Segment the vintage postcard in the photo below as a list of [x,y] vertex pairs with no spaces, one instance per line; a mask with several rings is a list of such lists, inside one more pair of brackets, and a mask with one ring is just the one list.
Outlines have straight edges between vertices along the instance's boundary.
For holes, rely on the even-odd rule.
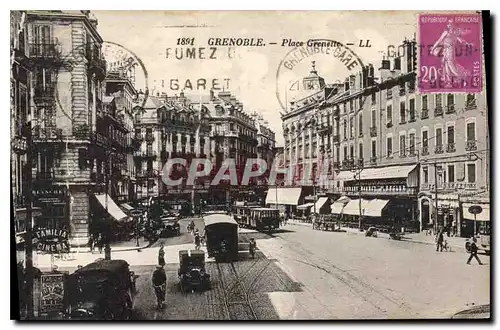
[[490,162],[489,106],[487,99],[489,12],[473,11],[177,11],[11,10],[10,39],[11,237],[17,258],[13,263],[12,295],[19,297],[11,318],[22,320],[312,320],[491,319]]

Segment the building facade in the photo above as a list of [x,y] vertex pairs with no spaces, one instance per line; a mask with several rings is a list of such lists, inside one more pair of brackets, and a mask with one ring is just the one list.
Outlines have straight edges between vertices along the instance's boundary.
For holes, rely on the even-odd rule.
[[92,179],[94,159],[90,158],[92,146],[95,142],[94,131],[98,109],[102,106],[102,83],[105,77],[105,63],[101,54],[102,39],[96,30],[97,23],[88,11],[28,11],[26,17],[28,26],[27,35],[28,55],[33,66],[31,89],[32,100],[30,105],[32,119],[31,126],[33,138],[33,166],[32,170],[34,198],[33,205],[41,208],[41,215],[35,218],[34,227],[55,228],[66,228],[70,230],[72,245],[86,245],[88,241],[90,212],[89,203],[96,184]]
[[31,94],[32,67],[29,63],[27,37],[28,37],[26,12],[18,11],[11,11],[11,26],[10,35],[11,57],[10,100],[10,130],[11,150],[12,154],[11,159],[11,186],[14,215],[15,222],[14,226],[16,233],[25,231],[26,203],[26,190],[27,186],[26,179],[28,169],[27,166],[27,142],[25,126],[28,120],[30,114]]
[[[323,186],[334,199],[346,195],[354,200],[352,206],[346,205],[346,214],[358,219],[360,214],[366,224],[373,222],[389,227],[395,226],[417,231],[430,226],[453,227],[459,235],[469,235],[472,223],[463,218],[464,211],[462,200],[470,200],[468,196],[482,194],[489,195],[488,136],[486,96],[482,94],[437,94],[419,95],[416,91],[416,40],[404,40],[405,56],[393,60],[383,59],[377,80],[372,66],[368,66],[358,73],[347,77],[343,85],[336,84],[329,94],[328,86],[319,82],[320,91],[312,91],[310,96],[292,104],[292,109],[283,116],[286,161],[287,165],[299,164],[294,173],[301,172],[300,164],[305,161],[321,163],[316,155],[323,153],[330,161],[331,186]],[[483,201],[481,205],[489,212],[489,206]]]

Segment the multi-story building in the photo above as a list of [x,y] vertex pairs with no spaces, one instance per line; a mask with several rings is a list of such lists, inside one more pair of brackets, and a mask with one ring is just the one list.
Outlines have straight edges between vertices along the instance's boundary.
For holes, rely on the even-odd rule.
[[91,178],[95,162],[90,151],[96,142],[94,133],[96,125],[97,112],[102,104],[102,82],[105,77],[105,63],[101,55],[102,39],[96,29],[97,23],[88,11],[28,11],[26,17],[28,25],[27,41],[28,55],[33,65],[33,72],[30,93],[33,97],[30,106],[32,118],[33,146],[33,177],[34,205],[41,208],[42,214],[35,219],[35,227],[69,228],[72,243],[78,245],[86,245],[88,241],[90,212],[90,206],[95,184]]
[[12,199],[14,203],[15,221],[15,228],[16,232],[24,232],[26,204],[26,178],[28,169],[27,166],[27,146],[26,131],[24,128],[27,122],[30,113],[31,93],[32,68],[29,64],[27,38],[27,25],[26,12],[16,11],[11,11],[11,26],[10,35],[11,57],[11,78],[10,91],[11,95],[10,128],[11,149],[12,153],[11,160],[11,183]]
[[133,108],[137,99],[137,92],[132,82],[130,75],[116,68],[108,71],[105,82],[105,98],[111,107],[111,116],[119,134],[123,134],[124,145],[121,151],[121,155],[118,160],[120,165],[114,177],[117,181],[112,184],[114,188],[114,197],[117,201],[122,203],[134,201],[136,198],[136,184],[134,160],[134,151],[137,151],[139,144],[134,138],[135,133],[134,128],[134,119]]
[[274,162],[276,155],[275,144],[276,146],[275,134],[269,127],[269,123],[259,114],[256,111],[252,116],[254,119],[257,129],[257,138],[258,142],[257,149],[257,158],[262,159],[267,163],[266,172],[262,176],[257,179],[257,187],[255,187],[255,192],[259,201],[264,201],[268,187],[268,177],[271,171],[271,167],[275,165]]
[[[417,95],[416,90],[416,44],[414,40],[406,40],[404,44],[406,48],[405,56],[392,61],[384,59],[379,70],[380,79],[376,82],[373,67],[369,66],[357,74],[349,76],[343,85],[336,86],[327,97],[327,85],[303,100],[284,116],[285,150],[289,164],[300,164],[306,155],[326,150],[334,171],[330,171],[334,176],[333,187],[328,187],[334,198],[344,194],[355,200],[344,207],[344,214],[359,218],[360,212],[366,223],[375,221],[386,226],[401,226],[418,230],[435,223],[433,214],[437,214],[437,224],[443,226],[454,226],[460,235],[471,231],[472,222],[465,220],[464,215],[471,217],[463,206],[465,201],[480,203],[486,211],[483,216],[489,218],[489,206],[484,199],[471,201],[469,195],[483,194],[489,197],[487,143],[487,109],[484,95],[437,94]],[[307,150],[312,145],[315,151]]]
[[[136,136],[142,143],[140,151],[135,154],[138,198],[145,198],[158,197],[170,203],[175,208],[189,209],[199,204],[200,199],[206,199],[208,194],[208,186],[201,178],[195,182],[195,186],[187,186],[187,181],[183,180],[182,184],[178,186],[166,186],[162,180],[163,168],[169,158],[184,158],[189,165],[193,158],[208,158],[210,154],[210,127],[208,121],[208,109],[193,102],[181,92],[179,96],[168,96],[164,93],[148,97],[144,107],[136,106],[135,123]],[[186,178],[187,172],[176,165],[170,174],[173,180],[175,175]]]
[[[254,119],[244,111],[243,105],[237,98],[227,91],[220,92],[216,95],[211,91],[209,102],[205,106],[210,109],[211,143],[210,148],[214,175],[218,171],[225,159],[234,159],[238,176],[238,180],[241,180],[246,164],[248,158],[257,158],[257,148],[258,144],[257,135],[258,130]],[[236,200],[244,198],[248,200],[256,197],[249,185],[258,182],[252,178],[248,186],[232,186],[228,183],[215,186],[211,186],[210,203],[215,204],[231,203]]]

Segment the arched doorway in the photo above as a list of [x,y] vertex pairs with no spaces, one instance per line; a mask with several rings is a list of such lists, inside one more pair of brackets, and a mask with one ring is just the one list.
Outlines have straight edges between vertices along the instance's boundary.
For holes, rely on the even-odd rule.
[[431,225],[432,224],[430,214],[430,204],[429,199],[425,198],[421,200],[420,204],[420,212],[421,220],[422,230],[428,229]]

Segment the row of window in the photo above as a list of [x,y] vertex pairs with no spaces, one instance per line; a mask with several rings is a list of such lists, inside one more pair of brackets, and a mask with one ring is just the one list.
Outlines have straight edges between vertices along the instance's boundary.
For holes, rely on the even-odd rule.
[[[435,136],[429,137],[429,130],[426,126],[422,128],[421,133],[420,147],[417,146],[417,141],[416,130],[410,130],[408,133],[404,132],[400,132],[399,139],[399,151],[397,151],[400,157],[412,156],[416,156],[416,149],[420,150],[422,157],[432,152],[437,154],[447,152],[456,152],[455,143],[456,139],[455,132],[455,123],[451,122],[446,124],[446,131],[444,131],[443,126],[439,124],[435,125]],[[467,118],[465,124],[465,131],[466,151],[472,151],[477,150],[476,135],[476,125],[475,118]],[[388,134],[386,138],[386,157],[392,157],[394,152],[394,143],[392,134]],[[354,149],[354,145],[350,144],[350,153],[348,153],[348,146],[344,146],[343,159],[355,158]],[[292,158],[296,153],[298,149],[298,155],[300,155],[303,147],[305,151],[305,155],[309,155],[309,143],[303,146],[299,146],[296,150],[296,146],[292,147]],[[371,157],[377,156],[376,138],[372,138],[371,145]],[[363,143],[359,142],[359,158],[363,159]],[[340,149],[337,145],[335,156],[337,162],[340,158]],[[435,150],[429,150],[430,142],[434,140]],[[444,148],[444,136],[446,139],[446,148]],[[316,151],[316,144],[313,144],[313,150]],[[287,148],[287,153],[289,152],[290,148]]]
[[[416,121],[417,117],[416,111],[415,98],[410,98],[407,106],[406,101],[401,101],[399,105],[399,124]],[[348,137],[353,138],[355,134],[355,126],[354,117],[350,117],[348,126],[348,121],[345,117],[342,122],[343,124],[343,137],[346,138]],[[429,103],[429,95],[421,95],[421,104],[422,112],[420,118],[424,119],[428,117]],[[386,124],[390,126],[393,122],[393,104],[387,104],[386,109]],[[455,103],[455,94],[446,94],[446,100],[447,108],[454,111]],[[476,98],[474,94],[468,94],[466,97],[466,108],[476,106]],[[377,127],[377,109],[371,109],[371,127]],[[358,134],[363,135],[363,113],[358,113]],[[442,94],[435,94],[434,97],[436,108],[441,109],[443,96]],[[331,120],[331,116],[324,116],[320,118],[320,125],[330,127]],[[340,124],[338,120],[334,120],[336,129],[335,134],[340,134]],[[294,137],[296,133],[293,126],[290,134]],[[285,129],[285,135],[289,134],[289,130]],[[298,137],[300,138],[300,133]]]
[[[436,174],[438,186],[443,185],[443,183],[450,183],[461,182],[465,180],[469,183],[476,183],[477,177],[477,169],[475,163],[457,163],[459,164],[437,165],[435,170],[438,172]],[[429,184],[429,166],[422,166],[422,184]],[[434,179],[431,181],[434,182]]]

